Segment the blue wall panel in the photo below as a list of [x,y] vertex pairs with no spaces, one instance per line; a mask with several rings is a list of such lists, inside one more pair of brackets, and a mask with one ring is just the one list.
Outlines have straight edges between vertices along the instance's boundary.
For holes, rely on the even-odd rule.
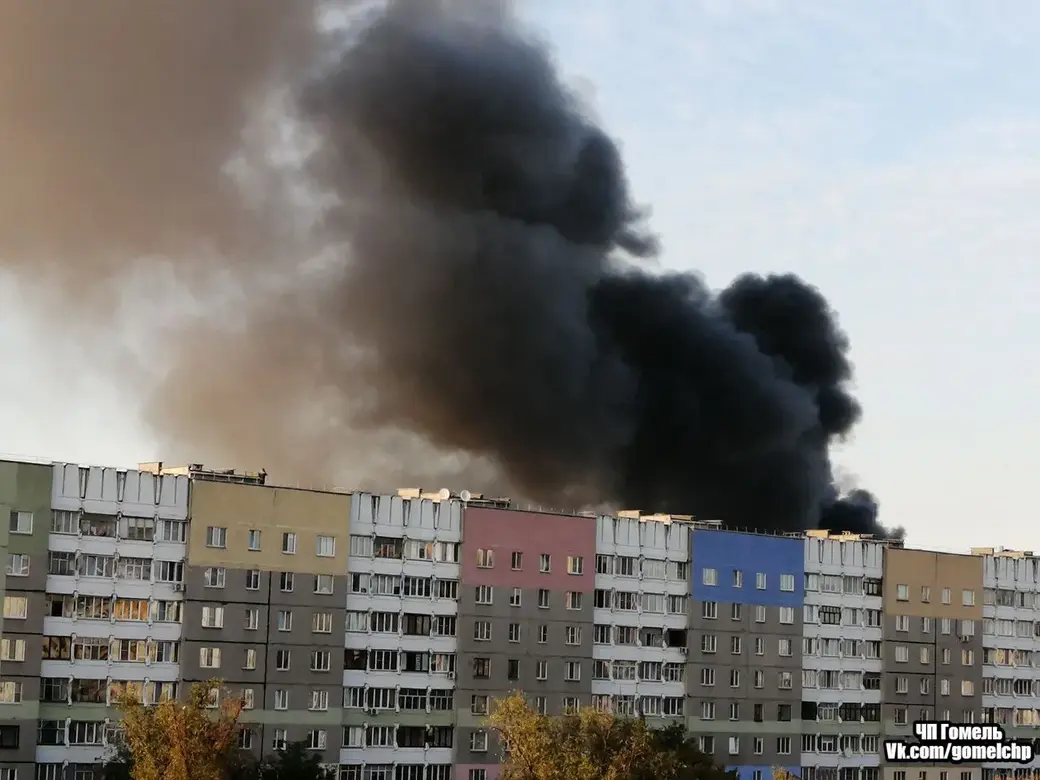
[[[726,531],[695,529],[692,534],[691,557],[691,595],[694,600],[772,606],[801,607],[804,599],[804,542],[802,538],[772,536]],[[781,591],[781,575],[793,575],[793,591]],[[704,569],[714,569],[716,573],[714,586],[705,584]],[[758,574],[765,574],[765,588],[758,588]],[[740,572],[740,585],[738,588],[736,572]]]

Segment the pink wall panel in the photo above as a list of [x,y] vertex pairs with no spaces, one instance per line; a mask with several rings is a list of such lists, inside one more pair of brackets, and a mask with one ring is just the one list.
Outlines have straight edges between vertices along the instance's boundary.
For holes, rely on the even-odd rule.
[[[595,576],[596,518],[591,517],[467,507],[463,515],[462,582],[473,585],[489,585],[495,587],[547,588],[551,590],[593,592]],[[480,548],[494,550],[494,567],[489,569],[477,567],[477,552]],[[567,574],[567,556],[583,557],[583,573],[578,575]],[[539,558],[544,553],[551,554],[551,573],[539,572]],[[516,551],[523,553],[522,569],[518,571],[511,568],[512,553]]]

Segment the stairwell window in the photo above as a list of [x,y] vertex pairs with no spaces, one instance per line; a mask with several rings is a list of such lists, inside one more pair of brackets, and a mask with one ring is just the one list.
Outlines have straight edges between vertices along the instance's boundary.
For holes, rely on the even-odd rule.
[[283,533],[282,542],[282,550],[283,554],[296,554],[297,538],[295,533],[285,532],[287,533]]
[[227,529],[223,527],[217,527],[209,526],[206,532],[206,546],[212,548],[226,548]]
[[32,534],[34,517],[32,512],[16,511],[10,511],[10,525],[9,527],[10,533],[26,535]]
[[320,535],[317,537],[316,550],[317,557],[335,557],[336,551],[335,537],[331,536]]

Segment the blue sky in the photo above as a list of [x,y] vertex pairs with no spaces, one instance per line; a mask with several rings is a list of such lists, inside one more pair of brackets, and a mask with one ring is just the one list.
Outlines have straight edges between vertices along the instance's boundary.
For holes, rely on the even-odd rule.
[[[977,545],[1040,549],[1040,531],[1032,524],[1033,444],[1040,439],[1040,375],[1029,338],[1039,325],[1040,266],[1034,258],[1040,240],[1040,111],[1033,82],[1040,67],[1040,4],[1022,0],[1004,2],[860,0],[611,0],[599,3],[528,0],[524,13],[551,39],[565,73],[590,96],[608,129],[622,143],[637,197],[653,207],[653,224],[665,240],[664,266],[699,270],[719,288],[742,271],[795,271],[820,287],[833,303],[851,338],[865,420],[838,458],[843,468],[881,497],[883,521],[908,527],[910,543],[958,550]],[[4,288],[0,356],[9,373],[0,387],[1,450],[19,454],[125,464],[161,456],[135,420],[130,395],[73,363],[77,340],[31,335],[47,313]]]

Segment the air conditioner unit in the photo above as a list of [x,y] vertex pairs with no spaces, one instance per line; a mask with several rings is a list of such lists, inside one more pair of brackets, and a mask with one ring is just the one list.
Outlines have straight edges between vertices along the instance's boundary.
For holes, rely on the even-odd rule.
[[448,672],[447,674],[447,678],[453,680],[457,677],[455,672]]
[[183,583],[174,583],[173,586],[173,590],[176,592],[182,592],[186,589]]

